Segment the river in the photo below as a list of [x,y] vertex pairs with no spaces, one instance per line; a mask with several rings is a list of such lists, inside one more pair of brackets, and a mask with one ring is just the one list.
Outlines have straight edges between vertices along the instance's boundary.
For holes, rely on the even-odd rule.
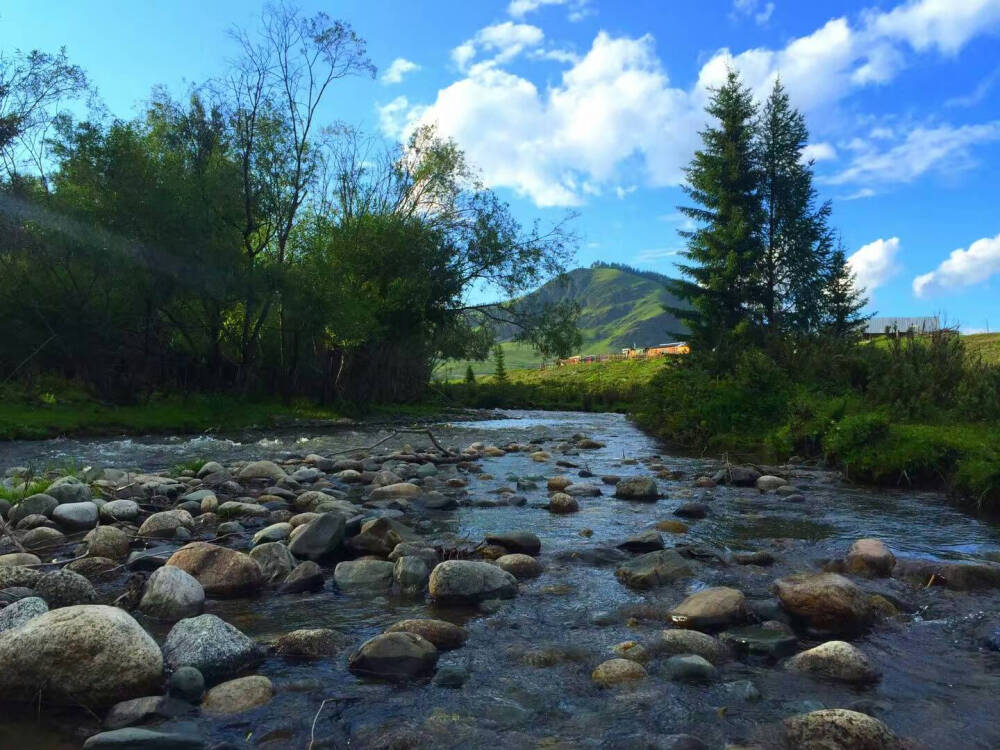
[[[330,660],[303,663],[270,656],[256,671],[274,681],[277,694],[267,706],[227,719],[169,719],[162,727],[194,728],[203,738],[253,747],[325,747],[639,747],[633,737],[690,733],[712,747],[755,743],[766,748],[780,719],[821,707],[855,708],[878,717],[898,734],[928,748],[1000,748],[995,696],[1000,685],[1000,654],[981,648],[982,632],[1000,627],[997,592],[972,593],[914,586],[892,578],[862,582],[867,590],[884,594],[904,611],[853,641],[883,673],[880,683],[861,689],[798,674],[761,660],[730,659],[708,685],[671,682],[651,663],[648,677],[630,688],[602,689],[593,683],[590,672],[622,641],[647,639],[666,626],[667,612],[687,594],[709,586],[733,586],[760,603],[770,601],[772,580],[842,557],[854,539],[881,538],[898,557],[970,560],[1000,559],[1000,529],[956,510],[935,493],[855,487],[828,472],[806,467],[790,468],[790,478],[806,498],[801,504],[746,488],[695,489],[693,479],[717,467],[712,460],[672,455],[620,415],[508,411],[502,418],[430,426],[446,446],[534,441],[553,454],[550,463],[536,463],[523,451],[479,462],[492,479],[469,478],[468,498],[480,499],[520,478],[536,478],[538,488],[519,490],[527,499],[525,506],[474,507],[424,513],[419,528],[428,538],[477,542],[490,532],[525,529],[541,537],[543,575],[521,583],[518,595],[491,614],[437,609],[421,600],[347,595],[337,592],[331,578],[320,593],[207,602],[206,608],[261,641],[298,628],[328,627],[342,631],[359,644],[401,618],[434,616],[464,625],[470,637],[463,648],[442,653],[438,668],[461,665],[471,676],[459,691],[422,683],[399,686],[359,680],[346,670],[347,651]],[[322,433],[317,428],[231,435],[0,443],[0,469],[16,465],[132,467],[154,472],[196,458],[223,462],[332,453],[371,444],[388,434],[387,428],[361,428]],[[769,550],[777,560],[769,567],[721,564],[699,566],[696,579],[644,593],[628,590],[615,577],[615,566],[594,565],[574,553],[614,544],[672,516],[678,504],[707,496],[711,512],[683,534],[663,533],[666,544],[694,543],[723,555],[742,550]],[[556,516],[537,506],[547,501],[544,477],[580,469],[558,469],[557,442],[582,432],[606,446],[569,459],[599,476],[648,476],[655,456],[679,478],[657,480],[664,497],[655,503],[630,503],[609,497],[580,498],[580,513]],[[0,747],[75,747],[98,726],[90,716],[43,711],[0,714]],[[427,444],[413,434],[384,445]],[[760,696],[747,696],[745,680],[752,682]],[[151,632],[162,638],[163,628],[150,624]],[[803,636],[801,647],[818,644]]]

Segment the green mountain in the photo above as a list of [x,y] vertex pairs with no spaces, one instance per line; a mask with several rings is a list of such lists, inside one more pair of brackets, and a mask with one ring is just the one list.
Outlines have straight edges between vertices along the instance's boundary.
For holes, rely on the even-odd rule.
[[[523,304],[533,306],[568,300],[574,301],[582,307],[578,323],[583,339],[580,354],[618,353],[625,347],[646,347],[675,340],[684,327],[676,318],[664,310],[664,306],[684,306],[664,288],[667,277],[653,272],[641,271],[617,264],[596,264],[592,267],[574,269],[560,278],[549,282],[523,299]],[[530,347],[513,341],[515,332],[511,329],[498,332],[504,348],[507,369],[537,367],[542,360]],[[462,377],[467,362],[448,362],[441,366],[437,374],[446,379]],[[484,362],[470,362],[476,375],[493,373],[493,363],[488,360]]]

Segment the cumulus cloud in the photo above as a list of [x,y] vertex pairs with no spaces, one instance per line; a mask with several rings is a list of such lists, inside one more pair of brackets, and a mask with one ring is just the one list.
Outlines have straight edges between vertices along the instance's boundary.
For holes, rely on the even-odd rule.
[[836,150],[832,144],[825,142],[818,142],[820,143],[810,144],[802,149],[801,159],[805,162],[811,161],[818,162],[836,159],[837,154]]
[[382,75],[381,80],[384,84],[397,84],[401,82],[407,74],[414,72],[420,69],[419,65],[402,57],[394,59]]
[[848,257],[847,262],[856,278],[857,286],[870,292],[883,285],[900,271],[900,267],[897,260],[901,242],[897,236],[887,239],[879,239],[865,245]]
[[[439,91],[434,101],[400,108],[398,100],[379,112],[387,134],[397,136],[421,123],[435,123],[443,135],[453,137],[480,168],[487,184],[513,189],[541,206],[576,205],[617,185],[635,183],[654,187],[678,184],[705,122],[704,106],[712,88],[724,82],[727,66],[735,66],[758,97],[764,98],[779,75],[795,103],[809,115],[831,107],[853,91],[889,82],[904,66],[911,51],[938,50],[950,55],[976,34],[997,27],[995,8],[1000,0],[917,0],[888,11],[866,12],[855,24],[839,17],[778,49],[756,48],[736,53],[722,48],[704,63],[693,85],[681,87],[671,81],[656,52],[654,39],[649,35],[633,38],[599,31],[585,55],[549,49],[543,31],[536,26],[508,21],[484,28],[453,50],[452,57],[464,76]],[[996,123],[977,126],[919,128],[881,149],[860,138],[847,165],[831,182],[871,191],[868,184],[910,180],[951,160],[971,164],[971,146],[993,138]],[[560,76],[544,87],[504,67],[518,57],[555,61],[565,67]],[[508,11],[518,19],[544,5],[566,4],[548,0],[512,0]],[[808,154],[817,161],[837,156],[832,144],[816,143]]]
[[589,0],[511,0],[508,6],[508,12],[512,17],[521,19],[545,6],[568,6],[568,19],[573,22],[581,20],[593,12],[589,5]]
[[966,249],[955,249],[935,270],[914,278],[912,286],[915,295],[921,298],[979,283],[1000,272],[1000,233],[994,237],[985,237],[974,242]]
[[1000,139],[1000,120],[988,123],[960,126],[942,125],[935,127],[917,127],[909,131],[900,142],[884,149],[859,139],[853,143],[854,156],[846,169],[823,180],[830,184],[850,184],[881,185],[892,183],[907,183],[932,170],[955,172],[970,168],[976,163],[971,152],[971,146]]

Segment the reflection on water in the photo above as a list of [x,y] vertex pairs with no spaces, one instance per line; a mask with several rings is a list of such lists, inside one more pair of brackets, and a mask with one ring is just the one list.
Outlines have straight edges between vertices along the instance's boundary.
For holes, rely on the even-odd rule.
[[[690,732],[714,747],[755,740],[767,743],[774,722],[815,706],[859,708],[876,714],[898,732],[934,748],[1000,747],[1000,727],[994,715],[1000,655],[979,650],[978,635],[995,620],[1000,596],[915,588],[891,579],[870,584],[902,604],[908,614],[877,629],[857,643],[885,673],[881,684],[863,691],[794,674],[767,664],[729,662],[713,684],[697,686],[668,682],[656,661],[648,665],[650,677],[631,690],[601,690],[592,683],[589,672],[621,641],[651,637],[666,624],[666,612],[688,592],[706,585],[733,585],[757,599],[768,599],[772,579],[842,555],[853,539],[879,536],[899,555],[976,559],[1000,551],[999,529],[953,509],[932,493],[858,489],[826,473],[801,470],[793,478],[807,499],[802,504],[747,489],[695,490],[690,480],[709,466],[703,459],[664,455],[661,446],[616,414],[509,412],[503,418],[432,426],[435,435],[447,445],[537,441],[554,455],[550,463],[540,465],[521,452],[482,461],[492,478],[469,482],[470,500],[493,498],[493,491],[522,477],[579,471],[554,467],[554,461],[565,457],[600,476],[649,474],[649,468],[621,461],[661,455],[666,468],[682,472],[683,479],[659,482],[667,497],[654,504],[632,504],[605,497],[580,499],[581,512],[562,517],[533,506],[546,501],[544,485],[522,492],[528,503],[522,507],[468,507],[422,516],[422,533],[434,540],[480,540],[488,532],[527,528],[542,538],[543,576],[522,584],[519,596],[492,615],[434,608],[415,599],[342,595],[329,583],[321,593],[208,603],[208,609],[263,641],[301,627],[332,627],[347,633],[357,644],[398,620],[410,617],[441,617],[466,626],[470,636],[464,648],[442,654],[440,666],[461,665],[471,676],[462,690],[450,690],[429,685],[391,686],[357,680],[346,671],[346,655],[310,664],[270,657],[259,669],[279,687],[273,703],[252,713],[225,719],[199,719],[198,731],[212,739],[259,747],[306,747],[316,709],[329,700],[316,725],[317,747],[594,747],[644,731],[661,735]],[[0,447],[0,466],[76,464],[161,469],[194,458],[233,460],[333,452],[371,444],[390,434],[390,427],[323,432],[313,428],[241,435],[13,443]],[[695,499],[707,501],[711,513],[683,535],[664,534],[667,544],[690,542],[724,558],[732,550],[767,549],[778,559],[771,569],[705,563],[694,580],[641,595],[627,590],[614,578],[614,568],[575,562],[572,553],[615,543],[672,515],[678,504]],[[73,731],[46,714],[39,723],[0,719],[0,745],[54,747],[74,741]],[[555,453],[556,441],[581,432],[607,444],[603,449],[568,458]],[[731,682],[752,679],[763,697],[753,703],[735,698]],[[403,435],[383,447],[427,443],[420,435]],[[76,718],[84,735],[95,728]]]

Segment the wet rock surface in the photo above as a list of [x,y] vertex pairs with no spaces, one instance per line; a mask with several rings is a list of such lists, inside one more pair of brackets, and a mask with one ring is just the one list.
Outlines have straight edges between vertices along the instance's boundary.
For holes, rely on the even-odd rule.
[[[83,479],[60,481],[53,496],[1,509],[30,554],[0,544],[0,683],[18,696],[41,691],[45,728],[11,707],[0,720],[0,738],[16,746],[137,747],[217,747],[251,743],[264,747],[318,747],[741,747],[1000,747],[991,701],[1000,667],[1000,534],[995,527],[960,514],[935,495],[858,489],[807,465],[753,467],[671,456],[616,415],[519,414],[431,428],[453,454],[443,455],[421,435],[399,435],[372,452],[350,448],[375,443],[390,433],[376,428],[329,434],[295,430],[243,436],[15,445],[0,453],[0,465],[37,465],[40,451],[69,452],[75,464],[98,466]],[[111,607],[149,639],[162,661],[144,679],[119,656],[98,675],[55,653],[104,653],[65,634],[37,635],[47,618],[79,608],[81,598]],[[199,471],[169,469],[197,457],[212,457]],[[78,638],[115,638],[111,627],[86,629]],[[96,717],[72,706],[86,692]]]

